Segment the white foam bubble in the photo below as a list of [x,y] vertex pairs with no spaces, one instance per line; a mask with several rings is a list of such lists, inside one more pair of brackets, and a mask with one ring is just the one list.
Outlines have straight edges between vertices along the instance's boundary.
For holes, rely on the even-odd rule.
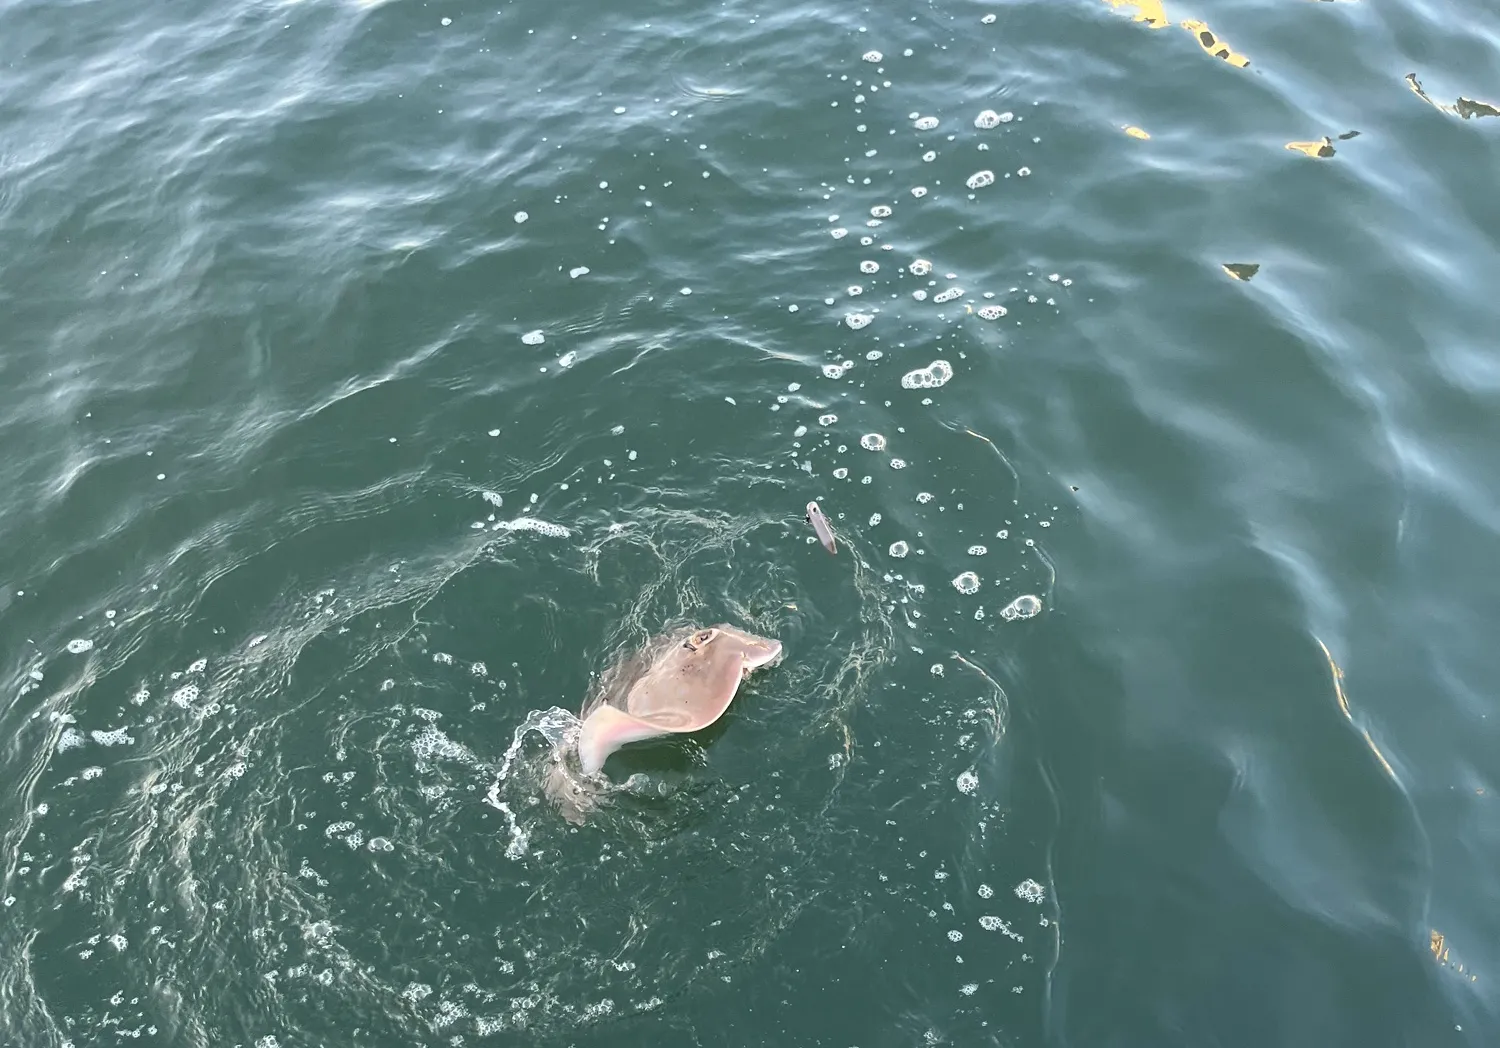
[[994,320],[1006,315],[1007,311],[1006,307],[995,305],[986,305],[979,308],[977,312],[980,317],[985,320]]
[[1028,177],[1031,173],[1031,168],[1023,166],[1017,170],[1016,174],[1020,177]]
[[915,369],[904,375],[901,380],[902,387],[907,389],[936,388],[945,384],[953,377],[953,368],[944,360],[935,360],[926,367]]
[[928,260],[919,258],[910,263],[908,269],[913,275],[920,276],[924,276],[930,273],[932,269],[932,263]]
[[965,996],[970,996],[977,992],[978,984],[974,983],[968,983],[961,986],[959,992]]
[[991,898],[994,893],[992,888],[988,884],[982,883],[977,887],[977,894],[982,898]]
[[577,278],[590,273],[590,269],[586,266],[573,267],[569,272],[570,278],[577,279]]
[[393,850],[394,846],[391,841],[383,837],[372,837],[367,844],[368,849],[373,852],[389,852]]
[[1000,118],[998,113],[992,110],[986,109],[981,112],[975,117],[974,126],[981,129],[989,129],[997,126],[1000,122]]
[[897,540],[890,545],[888,549],[888,553],[891,557],[899,559],[904,558],[908,555],[909,549],[908,543],[903,540]]
[[851,297],[861,295],[863,292],[863,287],[859,285],[851,285],[846,289],[846,293]]
[[172,703],[183,708],[189,708],[199,698],[199,687],[194,684],[189,684],[176,689],[169,698]]
[[983,15],[980,22],[983,24],[993,24],[996,20],[996,15],[992,13]]
[[976,573],[967,570],[954,578],[951,585],[962,594],[969,595],[977,592],[980,587],[980,580]]
[[126,729],[122,728],[108,731],[94,731],[90,733],[95,743],[104,746],[109,746],[133,744],[136,740],[129,735]]
[[845,365],[838,363],[831,363],[822,365],[822,374],[827,378],[835,380],[842,378],[847,370]]
[[956,943],[961,941],[964,938],[962,932],[956,929],[952,929],[947,932],[947,936],[949,940]]
[[951,287],[933,296],[934,303],[945,303],[956,299],[962,296],[964,292],[962,288]]
[[1042,602],[1040,598],[1034,595],[1027,594],[1017,597],[1001,611],[1001,617],[1008,621],[1033,617],[1042,610]]
[[66,650],[70,653],[75,654],[80,654],[91,650],[94,646],[94,641],[86,638],[77,638],[69,641],[66,646]]
[[848,229],[840,227],[830,230],[830,235],[835,239],[842,239],[848,235]]
[[859,330],[869,325],[873,319],[873,315],[860,313],[851,312],[844,315],[844,322],[850,329]]
[[868,523],[871,527],[878,525],[881,521],[883,519],[880,513],[876,512],[871,514]]
[[528,531],[552,537],[565,538],[571,536],[572,532],[568,527],[527,516],[523,516],[510,521],[500,521],[492,526],[492,530],[501,530],[509,532]]
[[998,931],[1018,942],[1024,941],[1023,936],[1015,932],[1007,922],[996,916],[986,915],[979,918],[979,922],[982,928],[989,931]]
[[980,545],[971,545],[967,551],[970,556],[982,556],[987,554],[987,547]]
[[907,464],[904,459],[892,457],[889,462],[890,468],[898,470],[905,468]]
[[886,439],[882,434],[876,433],[870,433],[860,436],[860,445],[865,449],[871,451],[880,451],[885,449],[887,445]]
[[939,119],[932,116],[921,116],[914,121],[914,126],[920,130],[930,130],[937,127],[939,123]]
[[884,56],[879,50],[869,50],[861,56],[863,60],[870,63],[878,63],[882,61]]
[[860,262],[860,269],[862,273],[871,274],[878,272],[879,268],[878,262],[871,260],[865,260]]
[[1037,882],[1028,878],[1017,885],[1014,890],[1016,896],[1027,902],[1040,905],[1045,896],[1045,888]]
[[971,189],[975,190],[989,186],[995,182],[995,176],[993,171],[985,169],[974,173],[966,181],[966,185]]
[[875,205],[870,210],[870,214],[875,218],[884,218],[889,217],[892,213],[892,207],[885,205]]
[[956,780],[956,786],[960,793],[967,795],[974,793],[978,785],[978,781],[977,776],[971,768],[961,773]]
[[[411,744],[412,751],[419,760],[429,761],[435,759],[443,759],[456,761],[467,764],[475,763],[474,757],[466,747],[453,741],[435,727],[429,724]],[[349,823],[348,828],[353,828],[354,823]]]
[[60,738],[56,747],[58,752],[83,746],[85,742],[84,736],[74,728],[69,727],[65,729]]
[[838,421],[837,415],[832,413],[828,413],[819,416],[817,420],[820,425],[825,427],[830,426]]
[[917,301],[924,301],[928,296],[927,290],[922,289],[913,290],[912,297]]
[[514,221],[518,224],[523,223],[528,220],[529,216],[527,212],[523,211],[517,211],[514,216]]
[[928,189],[923,186],[914,186],[910,191],[912,196],[919,199],[927,195]]
[[539,345],[545,342],[545,337],[543,332],[539,329],[524,333],[521,337],[522,344],[531,345]]

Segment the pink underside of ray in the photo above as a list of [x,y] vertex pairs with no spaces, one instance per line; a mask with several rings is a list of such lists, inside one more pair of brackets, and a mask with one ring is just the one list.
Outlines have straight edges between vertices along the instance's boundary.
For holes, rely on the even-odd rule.
[[626,744],[671,733],[670,731],[633,717],[612,706],[606,704],[598,707],[585,720],[578,740],[578,751],[583,772],[592,775],[599,771],[610,754]]

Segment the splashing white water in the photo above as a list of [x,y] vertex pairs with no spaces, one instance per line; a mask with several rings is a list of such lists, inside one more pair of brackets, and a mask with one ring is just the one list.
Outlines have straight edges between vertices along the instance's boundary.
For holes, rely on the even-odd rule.
[[501,784],[508,779],[511,767],[528,733],[534,731],[540,734],[550,743],[555,755],[574,739],[582,723],[574,714],[555,706],[544,710],[532,710],[514,731],[512,740],[505,753],[495,779],[486,795],[486,801],[505,815],[509,826],[510,838],[505,851],[506,857],[514,861],[525,855],[529,847],[529,831],[521,826],[510,806],[500,795]]

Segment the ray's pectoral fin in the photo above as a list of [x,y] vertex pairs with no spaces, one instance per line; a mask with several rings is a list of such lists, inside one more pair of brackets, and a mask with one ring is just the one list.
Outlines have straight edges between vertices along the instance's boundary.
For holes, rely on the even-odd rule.
[[584,721],[578,740],[578,752],[582,771],[589,775],[597,774],[610,754],[627,744],[672,733],[673,729],[632,716],[608,704],[601,704]]

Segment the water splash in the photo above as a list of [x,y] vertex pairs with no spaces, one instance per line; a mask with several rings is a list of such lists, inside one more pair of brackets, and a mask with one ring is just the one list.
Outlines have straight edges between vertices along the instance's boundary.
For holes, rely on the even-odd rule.
[[511,769],[528,733],[535,732],[541,734],[551,746],[551,762],[555,765],[559,763],[567,748],[575,742],[582,723],[574,714],[555,706],[544,710],[532,710],[514,731],[511,742],[503,756],[500,768],[486,795],[486,801],[506,816],[510,834],[505,853],[507,858],[515,862],[528,853],[530,832],[521,825],[510,805],[501,796],[502,785],[510,778]]

